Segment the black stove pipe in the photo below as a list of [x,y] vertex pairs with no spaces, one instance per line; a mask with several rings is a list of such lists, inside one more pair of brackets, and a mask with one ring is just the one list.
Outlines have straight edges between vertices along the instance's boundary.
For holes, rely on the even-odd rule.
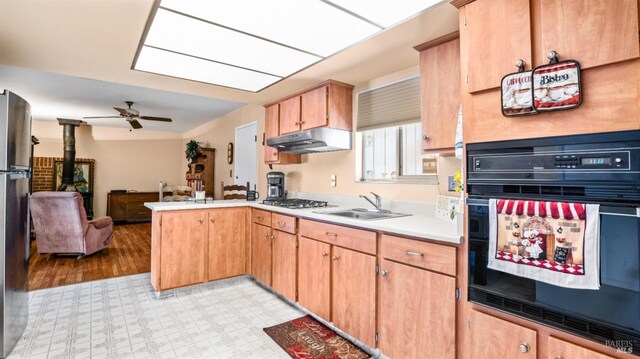
[[63,162],[63,168],[61,182],[61,186],[56,190],[61,191],[77,191],[74,184],[74,171],[76,154],[75,143],[76,145],[75,134],[75,127],[86,122],[78,120],[74,120],[58,118],[58,122],[63,128],[63,147],[64,151]]

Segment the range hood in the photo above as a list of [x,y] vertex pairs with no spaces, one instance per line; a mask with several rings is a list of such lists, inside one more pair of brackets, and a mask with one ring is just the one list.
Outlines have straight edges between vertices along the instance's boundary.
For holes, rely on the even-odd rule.
[[351,131],[342,130],[323,127],[293,133],[270,138],[267,139],[267,145],[276,149],[280,152],[284,152],[298,154],[303,154],[347,150],[351,150]]

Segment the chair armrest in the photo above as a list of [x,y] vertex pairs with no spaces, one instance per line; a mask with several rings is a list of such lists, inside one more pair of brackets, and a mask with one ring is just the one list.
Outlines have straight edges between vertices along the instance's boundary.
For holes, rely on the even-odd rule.
[[103,217],[89,221],[89,224],[94,226],[95,228],[99,229],[107,226],[111,224],[112,222],[112,218],[107,216],[108,217]]

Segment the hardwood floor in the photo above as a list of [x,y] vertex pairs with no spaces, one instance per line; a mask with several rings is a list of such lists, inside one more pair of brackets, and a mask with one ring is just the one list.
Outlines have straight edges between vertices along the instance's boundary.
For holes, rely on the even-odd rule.
[[109,247],[95,254],[79,259],[75,256],[41,255],[37,252],[36,240],[31,242],[31,253],[34,253],[30,259],[29,268],[29,290],[35,290],[113,277],[142,273],[150,271],[151,223],[141,223],[139,224],[127,224],[114,226],[113,242]]

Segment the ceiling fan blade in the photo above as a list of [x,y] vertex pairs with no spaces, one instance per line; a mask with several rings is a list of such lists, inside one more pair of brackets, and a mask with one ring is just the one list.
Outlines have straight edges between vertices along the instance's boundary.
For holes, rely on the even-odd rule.
[[133,129],[138,129],[142,128],[142,126],[137,120],[133,119],[132,120],[128,120],[128,121]]
[[147,116],[140,116],[139,118],[144,120],[148,120],[166,122],[172,122],[172,119],[170,118],[161,117]]
[[113,108],[117,111],[123,116],[127,116],[128,112],[126,109],[114,107]]
[[90,117],[83,117],[83,119],[90,119],[107,118],[123,118],[120,116],[92,116]]

